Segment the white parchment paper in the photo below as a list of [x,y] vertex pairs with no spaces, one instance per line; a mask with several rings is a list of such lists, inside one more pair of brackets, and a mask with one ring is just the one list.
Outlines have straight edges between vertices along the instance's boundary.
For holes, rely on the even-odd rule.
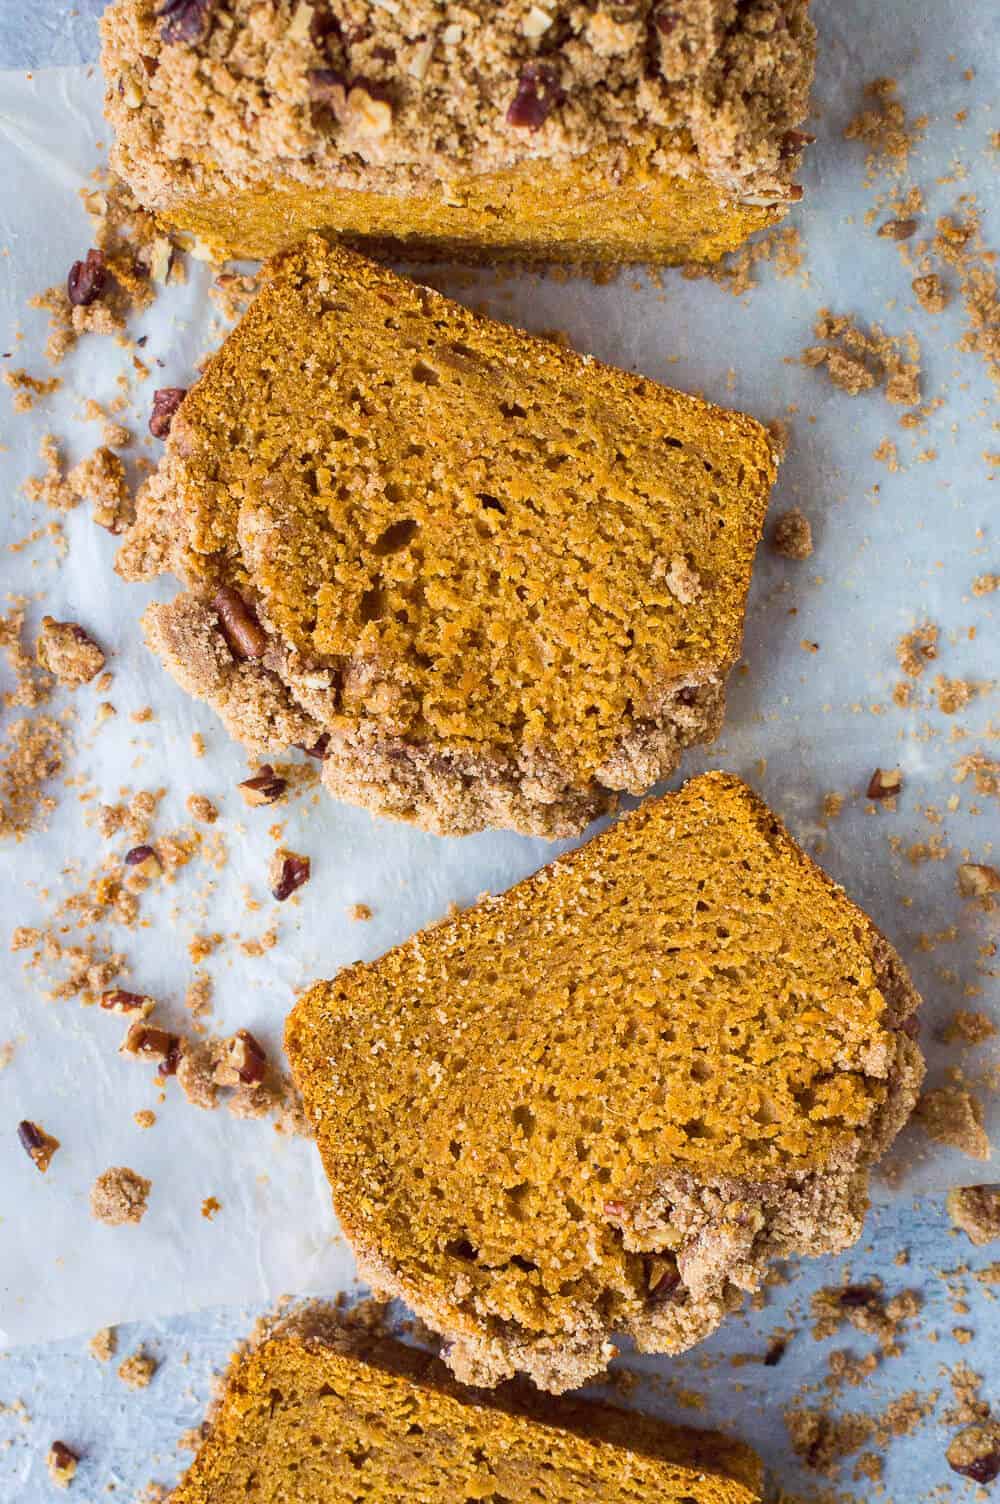
[[[954,349],[964,324],[959,302],[935,320],[916,309],[898,249],[863,222],[878,190],[863,187],[863,151],[841,139],[867,73],[864,37],[887,25],[881,7],[855,3],[826,18],[815,147],[805,177],[802,271],[790,280],[763,266],[759,285],[740,301],[708,282],[626,275],[607,287],[554,279],[455,279],[454,295],[533,329],[562,328],[579,349],[790,426],[793,439],[772,512],[800,504],[811,519],[817,548],[809,562],[790,563],[761,548],[748,617],[744,665],[733,678],[727,726],[717,746],[687,758],[684,774],[719,765],[743,773],[899,946],[926,998],[922,1036],[936,1082],[960,1066],[974,1085],[998,1060],[991,1044],[969,1054],[934,1037],[957,1006],[995,1011],[998,919],[959,899],[954,868],[963,857],[997,862],[997,803],[954,781],[958,758],[978,749],[996,755],[997,596],[971,597],[972,578],[1000,566],[996,521],[995,396],[981,362]],[[0,853],[1,931],[44,921],[100,847],[85,811],[127,789],[167,787],[159,831],[191,825],[183,801],[193,791],[215,799],[230,859],[208,900],[204,863],[194,863],[163,891],[139,934],[120,934],[133,986],[163,999],[163,1014],[181,1026],[193,935],[225,932],[209,967],[216,984],[216,1030],[248,1026],[276,1052],[293,990],[360,957],[369,959],[483,890],[508,887],[559,849],[504,833],[444,841],[322,799],[248,812],[234,789],[246,764],[209,713],[181,696],[143,647],[137,621],[153,590],[122,585],[112,573],[114,543],[81,508],[65,517],[66,557],[47,539],[0,557],[3,594],[30,596],[33,623],[44,612],[83,623],[109,651],[117,716],[95,731],[91,688],[54,702],[74,715],[73,777],[46,831]],[[32,1341],[167,1312],[345,1287],[353,1274],[312,1145],[278,1136],[271,1125],[195,1111],[172,1085],[161,1102],[149,1069],[117,1056],[120,1023],[95,1009],[44,1001],[14,954],[0,996],[0,1040],[15,1043],[13,1062],[0,1074],[0,1321],[8,1341]],[[26,297],[61,279],[90,242],[77,194],[102,156],[101,84],[93,69],[0,74],[0,343],[5,365],[43,374],[44,315],[26,310]],[[912,111],[935,111],[911,169],[934,213],[951,211],[975,182],[986,235],[999,233],[987,148],[991,87],[977,89],[940,50],[918,59],[906,21],[882,44],[905,67]],[[852,400],[795,361],[820,305],[920,337],[926,396],[945,399],[921,433],[907,433],[881,395]],[[113,342],[90,338],[66,361],[63,390],[16,418],[0,390],[1,543],[15,544],[48,519],[21,496],[43,431],[64,435],[73,461],[101,440],[77,415],[86,396],[109,402],[129,361]],[[129,380],[130,424],[143,436],[153,387],[191,384],[196,360],[219,338],[206,292],[212,271],[188,257],[189,279],[134,325],[153,375]],[[896,637],[925,618],[942,628],[938,670],[983,686],[962,714],[941,716],[924,681],[909,712],[893,707]],[[991,1168],[934,1147],[911,1128],[877,1197],[989,1178]],[[154,1183],[142,1225],[110,1230],[88,1217],[92,1180],[109,1165],[130,1165]],[[311,856],[314,876],[297,904],[276,909],[267,892],[268,825],[285,821],[284,843]],[[40,1177],[16,1144],[15,1124],[27,1116],[63,1142],[48,1175]],[[907,785],[896,812],[871,812],[863,793],[873,768],[900,765]],[[245,957],[235,940],[263,933],[276,920],[280,942],[262,958]],[[871,455],[886,435],[898,444],[901,470],[892,474]],[[904,853],[939,836],[943,857],[914,866]],[[371,923],[351,922],[346,908],[357,901],[373,907]],[[822,816],[828,792],[846,796],[839,819]],[[970,164],[973,181],[947,179],[957,155]],[[131,1114],[152,1106],[156,1127],[141,1132]],[[995,1100],[979,1086],[991,1129],[1000,1127]],[[204,734],[207,756],[193,756],[193,731]],[[212,1221],[200,1214],[209,1196],[222,1204]],[[135,452],[155,459],[158,445],[145,440]],[[976,24],[989,51],[986,6]],[[151,704],[154,720],[130,719]]]

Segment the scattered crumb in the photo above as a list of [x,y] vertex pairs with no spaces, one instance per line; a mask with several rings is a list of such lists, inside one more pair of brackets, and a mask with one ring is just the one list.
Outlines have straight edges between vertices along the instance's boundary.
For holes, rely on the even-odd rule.
[[984,1116],[981,1103],[968,1091],[955,1087],[942,1087],[925,1092],[919,1100],[915,1116],[931,1139],[943,1145],[955,1148],[973,1158],[984,1160],[990,1157],[990,1143],[983,1126]]
[[811,525],[808,519],[800,509],[794,508],[783,513],[777,518],[772,534],[772,546],[776,552],[787,558],[795,560],[805,560],[813,554],[813,543]]
[[103,669],[106,661],[104,652],[81,626],[74,622],[59,622],[47,614],[42,620],[36,648],[39,663],[63,685],[72,688],[88,683]]
[[925,623],[900,637],[896,646],[896,657],[904,673],[913,678],[920,677],[923,673],[926,661],[937,658],[938,629],[934,624]]
[[131,1223],[136,1224],[141,1221],[147,1209],[147,1200],[152,1183],[128,1167],[112,1167],[99,1176],[91,1189],[90,1200],[91,1216],[109,1226],[119,1226]]
[[803,352],[802,361],[808,367],[824,367],[834,384],[851,396],[882,387],[890,403],[912,407],[920,402],[920,375],[919,346],[914,336],[909,334],[901,338],[888,335],[876,324],[867,333],[849,317],[835,314],[825,308],[820,310],[814,329],[815,338],[829,343],[812,345]]
[[204,795],[191,794],[186,801],[187,808],[193,818],[203,823],[212,824],[216,822],[219,816],[219,811],[216,805]]
[[354,921],[369,921],[373,916],[373,912],[369,905],[362,903],[355,903],[349,907],[348,912],[349,918]]
[[93,521],[113,534],[121,534],[134,519],[134,499],[127,482],[124,463],[107,445],[98,448],[71,470],[67,478],[67,484],[77,499],[90,499]]
[[973,696],[974,688],[968,681],[957,679],[949,680],[945,675],[937,675],[933,683],[933,689],[939,709],[942,713],[950,715],[956,713],[967,705]]
[[155,1125],[156,1117],[155,1113],[149,1109],[143,1109],[133,1113],[133,1120],[137,1127],[145,1131]]
[[144,1389],[148,1387],[158,1367],[158,1362],[140,1348],[123,1360],[118,1369],[118,1376],[121,1381],[133,1389]]
[[995,1035],[998,1031],[991,1019],[983,1012],[957,1008],[940,1033],[941,1040],[949,1044],[960,1043],[972,1046],[979,1045]]
[[58,377],[42,379],[31,376],[26,370],[16,369],[3,371],[3,380],[15,392],[11,402],[16,413],[26,413],[32,410],[38,398],[50,395],[61,387],[63,381]]
[[914,277],[911,287],[921,307],[928,313],[935,314],[942,312],[948,303],[948,291],[940,276],[934,273]]
[[221,1202],[214,1196],[210,1196],[202,1202],[201,1213],[202,1217],[207,1220],[212,1220],[222,1208]]
[[89,1350],[91,1354],[97,1361],[108,1362],[115,1354],[117,1350],[117,1334],[114,1327],[105,1327],[98,1330],[91,1338],[89,1344]]

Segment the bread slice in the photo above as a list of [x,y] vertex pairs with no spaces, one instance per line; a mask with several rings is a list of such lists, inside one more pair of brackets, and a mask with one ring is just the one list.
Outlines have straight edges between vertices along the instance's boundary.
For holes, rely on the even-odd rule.
[[373,964],[353,966],[302,996],[286,1024],[286,1048],[317,1139],[341,1225],[373,1287],[401,1297],[446,1340],[445,1359],[465,1381],[488,1386],[520,1370],[554,1393],[577,1385],[605,1369],[616,1331],[629,1333],[643,1351],[676,1352],[705,1338],[762,1278],[771,1257],[842,1250],[858,1237],[866,1208],[867,1169],[886,1149],[912,1110],[924,1067],[911,1035],[918,998],[899,958],[866,916],[800,851],[771,811],[736,777],[710,773],[624,817],[617,825],[508,892],[418,935]]
[[546,1399],[510,1385],[502,1396],[475,1393],[459,1386],[438,1360],[397,1342],[347,1333],[332,1313],[308,1309],[232,1360],[223,1397],[199,1453],[173,1496],[173,1504],[269,1504],[278,1499],[304,1504],[353,1504],[362,1499],[380,1504],[457,1504],[461,1501],[504,1501],[508,1504],[626,1504],[760,1504],[761,1464],[750,1449],[714,1433],[683,1429],[604,1405]]
[[132,580],[172,569],[189,593],[147,612],[148,641],[183,687],[215,706],[233,735],[257,753],[278,754],[297,743],[323,751],[325,785],[336,796],[447,834],[499,825],[550,836],[579,831],[623,789],[639,794],[674,767],[686,745],[714,737],[722,716],[725,678],[739,651],[746,594],[776,462],[760,424],[495,323],[316,237],[273,265],[261,295],[175,413],[163,461],[146,488],[118,566]]
[[490,0],[340,0],[303,9],[297,0],[177,0],[165,7],[138,0],[112,0],[101,22],[106,115],[115,133],[111,164],[149,211],[227,255],[270,256],[315,229],[387,255],[488,261],[709,262],[780,218],[803,193],[794,180],[807,135],[796,129],[807,113],[816,42],[806,0],[769,0],[762,6],[715,0],[664,7],[659,0],[632,0],[627,8]]

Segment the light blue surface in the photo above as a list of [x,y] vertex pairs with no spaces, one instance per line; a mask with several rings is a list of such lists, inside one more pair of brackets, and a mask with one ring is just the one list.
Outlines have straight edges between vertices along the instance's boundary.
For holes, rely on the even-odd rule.
[[[982,1395],[991,1400],[1000,1380],[997,1313],[987,1287],[968,1280],[968,1315],[952,1310],[956,1282],[941,1279],[941,1272],[966,1262],[975,1268],[988,1262],[1000,1249],[975,1251],[950,1231],[939,1197],[879,1208],[858,1248],[839,1260],[789,1267],[791,1283],[768,1290],[766,1309],[734,1321],[702,1348],[668,1365],[657,1363],[656,1400],[666,1415],[692,1423],[717,1423],[754,1441],[786,1488],[807,1498],[822,1487],[792,1463],[780,1414],[810,1384],[821,1388],[830,1351],[843,1347],[861,1355],[871,1344],[849,1329],[820,1345],[808,1332],[808,1296],[821,1285],[837,1283],[848,1268],[855,1282],[879,1275],[890,1294],[910,1287],[922,1292],[924,1315],[905,1338],[903,1356],[883,1363],[863,1391],[847,1390],[842,1408],[880,1410],[907,1391],[941,1392],[934,1418],[891,1447],[886,1458],[884,1496],[865,1481],[855,1486],[856,1498],[885,1497],[902,1504],[924,1499],[974,1498],[976,1489],[948,1471],[943,1453],[952,1430],[940,1419],[951,1398],[942,1368],[961,1359],[986,1376]],[[47,1481],[43,1455],[56,1436],[84,1454],[71,1501],[131,1500],[149,1480],[171,1483],[179,1465],[176,1440],[203,1415],[211,1376],[250,1327],[255,1311],[217,1309],[160,1323],[119,1329],[119,1359],[141,1344],[163,1361],[148,1391],[134,1393],[117,1381],[114,1364],[102,1369],[87,1353],[84,1342],[21,1348],[0,1355],[0,1403],[23,1401],[28,1413],[0,1411],[0,1499],[34,1503],[59,1496]],[[956,82],[967,65],[979,70],[978,99],[996,68],[996,0],[939,4],[837,5],[815,5],[819,27],[828,31],[818,96],[821,100],[818,153],[837,150],[841,127],[860,102],[856,72],[845,64],[845,13],[855,12],[871,47],[865,76],[898,75],[910,110],[919,110],[937,75],[928,61],[950,54]],[[32,6],[0,0],[0,67],[88,61],[96,52],[92,0],[71,9],[45,0]],[[816,517],[824,502],[811,494],[821,457],[800,444],[787,485]],[[783,1359],[776,1367],[732,1366],[732,1359],[766,1352],[772,1330],[797,1328]],[[811,245],[814,286],[828,296],[837,278],[836,248]],[[955,156],[982,164],[983,123],[980,117],[974,137],[955,140]],[[842,844],[825,858],[838,877],[849,881],[856,862]],[[676,1397],[684,1389],[709,1395],[705,1410],[686,1410]],[[989,216],[988,176],[979,169],[969,183]],[[954,537],[952,516],[941,507],[941,551]],[[964,1346],[950,1336],[954,1327],[969,1328],[975,1336]],[[882,539],[887,574],[896,568],[888,537]],[[920,555],[923,569],[933,570],[934,543]],[[683,310],[670,299],[676,329],[683,333]],[[850,1489],[852,1458],[835,1485]],[[762,773],[764,790],[781,809],[781,788],[769,788]],[[738,387],[735,397],[758,409],[761,403]],[[916,491],[925,483],[914,465],[908,483]],[[934,986],[934,967],[926,960],[923,985]],[[909,1251],[908,1267],[894,1264],[899,1249]],[[755,630],[766,620],[769,602],[762,602]],[[794,634],[810,635],[804,614]],[[803,301],[815,308],[819,291]]]

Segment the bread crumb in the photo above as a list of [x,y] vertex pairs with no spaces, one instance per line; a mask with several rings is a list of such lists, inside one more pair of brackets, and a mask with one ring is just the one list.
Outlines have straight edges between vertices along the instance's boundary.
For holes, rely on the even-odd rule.
[[140,1223],[147,1209],[147,1200],[151,1187],[151,1182],[128,1167],[112,1167],[101,1174],[94,1183],[90,1193],[90,1208],[92,1217],[108,1226],[117,1226]]
[[349,907],[348,912],[349,918],[354,921],[369,921],[373,916],[373,912],[369,905],[362,903],[355,903]]
[[92,1336],[88,1344],[90,1353],[98,1362],[108,1362],[113,1357],[117,1350],[117,1333],[114,1327],[109,1326],[100,1329]]
[[952,1188],[947,1197],[947,1211],[953,1225],[960,1231],[964,1232],[975,1247],[983,1246],[1000,1238],[1000,1187],[982,1186]]
[[967,1090],[956,1087],[942,1087],[925,1092],[920,1098],[915,1113],[916,1118],[933,1141],[959,1150],[972,1158],[986,1161],[990,1156],[990,1144],[983,1125],[984,1115],[981,1103]]
[[119,1379],[129,1387],[139,1390],[147,1388],[158,1367],[158,1362],[141,1347],[122,1361],[117,1371]]
[[216,805],[207,797],[199,794],[192,794],[187,799],[186,806],[193,818],[203,823],[212,824],[216,822],[219,816],[219,811]]
[[944,714],[953,715],[967,705],[974,695],[973,686],[967,681],[959,679],[949,680],[945,675],[937,675],[933,683],[933,688],[939,710]]
[[145,1131],[155,1125],[156,1119],[155,1113],[149,1109],[137,1110],[133,1115],[133,1120],[137,1127]]
[[903,672],[913,678],[920,677],[924,670],[925,662],[937,658],[938,628],[930,623],[925,623],[897,639],[896,656]]
[[813,554],[813,542],[811,524],[803,512],[797,508],[793,508],[778,516],[772,534],[772,545],[775,551],[784,557],[795,560],[805,560]]
[[910,285],[921,307],[928,313],[935,314],[942,312],[948,303],[948,291],[940,277],[935,272],[915,277]]

